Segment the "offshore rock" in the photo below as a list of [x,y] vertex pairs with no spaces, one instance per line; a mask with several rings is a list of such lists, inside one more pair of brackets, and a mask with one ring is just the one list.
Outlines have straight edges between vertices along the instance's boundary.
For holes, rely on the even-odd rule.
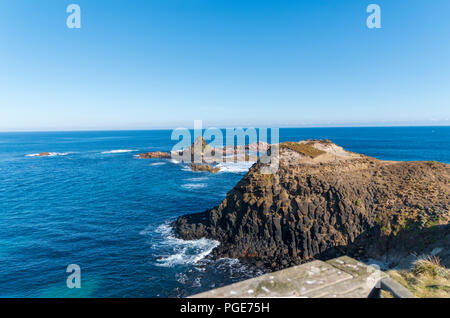
[[142,153],[137,155],[138,158],[147,159],[151,159],[158,158],[167,159],[171,158],[170,154],[166,152],[156,151],[157,152],[152,152]]
[[36,155],[37,156],[39,157],[44,156],[51,156],[51,153],[49,152],[42,152]]

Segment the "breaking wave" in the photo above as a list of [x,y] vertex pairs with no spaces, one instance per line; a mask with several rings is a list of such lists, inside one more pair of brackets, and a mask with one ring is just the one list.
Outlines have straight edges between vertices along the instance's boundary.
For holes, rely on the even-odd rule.
[[[169,223],[165,223],[157,227],[154,232],[162,236],[162,240],[158,243],[166,250],[172,250],[171,254],[156,260],[156,266],[167,267],[173,267],[177,265],[190,265],[195,264],[206,257],[215,248],[221,244],[217,241],[211,240],[204,238],[197,240],[186,241],[175,237]],[[139,234],[144,235],[150,234],[147,229]]]
[[167,163],[165,162],[154,162],[156,163],[151,163],[150,166],[157,166],[164,165]]
[[65,156],[71,153],[68,152],[66,153],[50,152],[49,151],[49,155],[42,155],[39,153],[33,154],[29,154],[25,156],[28,157],[40,157],[38,156],[46,157],[61,156]]
[[133,152],[137,150],[121,149],[116,149],[118,150],[103,151],[102,154],[107,154],[124,153]]
[[220,163],[216,166],[221,169],[220,170],[221,172],[236,173],[248,172],[250,168],[254,163],[255,162],[243,161],[241,162],[234,162]]
[[186,180],[184,181],[195,182],[205,181],[209,179],[208,177],[193,177],[195,178],[191,178],[185,179]]
[[189,184],[185,184],[181,185],[182,188],[187,189],[199,189],[207,187],[207,184],[203,183],[187,183]]

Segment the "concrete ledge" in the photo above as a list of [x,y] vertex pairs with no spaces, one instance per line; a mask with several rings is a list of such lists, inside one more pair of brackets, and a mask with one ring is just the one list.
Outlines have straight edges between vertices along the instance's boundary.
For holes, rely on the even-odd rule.
[[381,279],[380,285],[381,289],[387,291],[391,292],[394,297],[397,298],[414,298],[413,294],[407,289],[403,286],[389,277],[384,277],[386,278]]
[[192,296],[194,298],[231,298],[235,297],[246,298],[289,297],[320,298],[320,297],[355,298],[364,298],[368,297],[381,280],[388,277],[384,272],[345,256],[324,262],[316,260],[311,262],[240,282]]

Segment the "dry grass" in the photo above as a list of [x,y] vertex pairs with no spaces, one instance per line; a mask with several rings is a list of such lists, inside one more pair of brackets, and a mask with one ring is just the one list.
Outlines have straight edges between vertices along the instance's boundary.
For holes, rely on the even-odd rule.
[[280,149],[289,149],[291,150],[310,157],[314,158],[326,152],[323,151],[318,149],[310,145],[306,144],[301,144],[294,142],[284,142],[280,144]]
[[394,296],[391,292],[383,290],[381,290],[381,298],[394,298]]
[[308,140],[307,139],[306,144],[311,145],[316,144],[314,143],[326,144],[324,145],[328,144],[332,144],[333,142],[327,139],[322,139],[320,140]]
[[442,266],[441,265],[440,260],[438,257],[434,256],[428,256],[419,259],[415,261],[412,269],[412,273],[413,273],[417,276],[422,275],[424,274],[429,275],[432,277],[441,276],[445,278],[448,274],[447,275],[447,270]]
[[416,297],[425,298],[450,298],[450,271],[441,265],[439,257],[432,256],[428,256],[417,259],[414,263],[411,271],[403,270],[398,271],[394,270],[389,271],[388,273],[391,277],[410,290]]

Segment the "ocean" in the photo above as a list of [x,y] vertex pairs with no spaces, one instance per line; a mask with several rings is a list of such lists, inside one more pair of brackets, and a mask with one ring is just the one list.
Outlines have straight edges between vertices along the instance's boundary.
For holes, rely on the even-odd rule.
[[[217,205],[245,174],[250,165],[246,163],[226,164],[219,173],[193,172],[184,164],[168,160],[157,159],[147,160],[134,158],[137,153],[156,150],[169,151],[176,142],[171,140],[170,130],[150,131],[41,132],[25,133],[0,133],[0,297],[182,297],[262,274],[259,270],[247,266],[234,259],[210,260],[207,255],[218,243],[210,240],[184,241],[173,236],[169,224],[180,215],[204,211]],[[280,129],[280,141],[296,141],[304,139],[328,139],[348,150],[387,160],[417,160],[450,162],[450,127],[379,127],[375,128],[308,128]],[[81,289],[69,289],[66,285],[68,264],[78,264],[81,269]],[[34,155],[41,152],[51,152],[52,156],[40,157]]]

